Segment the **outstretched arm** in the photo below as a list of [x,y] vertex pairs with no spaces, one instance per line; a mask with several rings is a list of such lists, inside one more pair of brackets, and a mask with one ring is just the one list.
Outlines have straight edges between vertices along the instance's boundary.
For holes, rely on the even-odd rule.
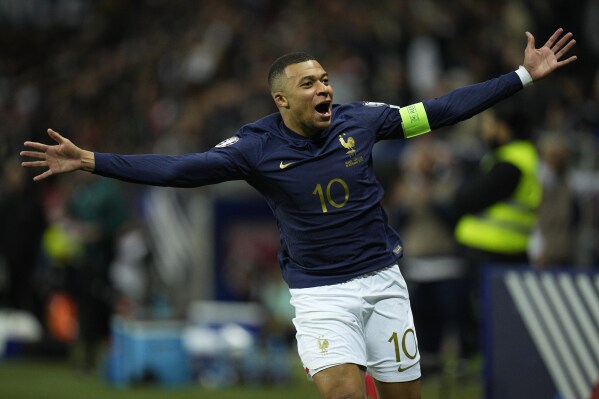
[[[564,56],[576,43],[572,37],[572,33],[563,34],[563,29],[559,28],[540,49],[535,49],[534,37],[527,31],[528,42],[524,52],[523,66],[518,70],[484,82],[456,89],[437,98],[423,101],[420,115],[416,109],[417,120],[422,120],[421,114],[426,116],[428,131],[445,126],[449,126],[469,118],[489,108],[498,102],[507,98],[519,91],[525,86],[541,79],[547,76],[557,69],[576,60],[576,55],[562,60]],[[409,119],[409,106],[402,115],[405,130],[405,121]],[[427,129],[422,129],[414,134],[409,134],[405,137],[426,133]]]
[[530,74],[534,82],[540,80],[559,68],[576,60],[577,56],[571,56],[567,59],[561,60],[562,57],[575,45],[576,41],[572,38],[573,34],[569,32],[562,37],[563,29],[559,27],[541,48],[535,48],[535,38],[530,32],[526,32],[527,40],[527,45],[525,49],[524,60],[523,65]]
[[35,151],[28,150],[19,152],[21,156],[39,159],[36,161],[26,161],[22,162],[22,167],[47,167],[46,171],[34,177],[35,182],[41,180],[55,174],[67,173],[77,170],[84,170],[92,172],[95,166],[94,153],[80,148],[54,130],[48,128],[48,134],[58,145],[48,145],[41,143],[28,141],[23,144]]
[[[230,180],[243,179],[250,175],[251,167],[243,154],[243,150],[236,147],[216,148],[203,153],[193,153],[176,156],[153,154],[123,155],[104,153],[95,153],[81,149],[70,141],[51,129],[47,129],[49,135],[58,145],[48,145],[36,142],[25,142],[25,146],[34,149],[20,152],[21,156],[33,158],[38,160],[21,162],[23,167],[42,167],[48,169],[34,178],[37,182],[51,175],[65,173],[77,170],[83,170],[107,177],[135,183],[159,186],[186,187],[195,187]],[[237,147],[252,147],[252,141],[240,141]]]

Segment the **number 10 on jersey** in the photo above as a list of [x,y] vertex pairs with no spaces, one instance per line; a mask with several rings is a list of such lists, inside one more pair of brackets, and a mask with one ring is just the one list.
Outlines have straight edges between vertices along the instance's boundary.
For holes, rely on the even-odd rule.
[[[349,199],[349,189],[347,183],[343,180],[339,178],[334,178],[329,181],[326,186],[326,190],[323,190],[323,187],[319,182],[316,186],[312,194],[314,195],[318,195],[320,202],[321,208],[323,213],[328,213],[328,205],[337,208],[341,208],[346,205]],[[331,190],[334,185],[339,185],[342,187],[344,196],[342,202],[336,202],[331,194]]]

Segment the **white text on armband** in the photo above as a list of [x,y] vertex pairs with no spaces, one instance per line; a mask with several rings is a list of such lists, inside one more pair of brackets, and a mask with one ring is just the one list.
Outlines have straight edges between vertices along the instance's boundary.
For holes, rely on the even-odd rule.
[[426,112],[423,103],[419,102],[420,103],[413,104],[406,107],[401,107],[399,111],[402,119],[402,125],[405,138],[410,138],[430,132],[431,130]]

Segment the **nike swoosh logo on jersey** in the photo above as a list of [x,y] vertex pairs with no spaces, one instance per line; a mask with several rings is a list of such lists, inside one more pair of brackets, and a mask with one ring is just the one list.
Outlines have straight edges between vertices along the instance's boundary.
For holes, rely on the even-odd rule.
[[280,169],[284,169],[293,164],[295,162],[292,162],[285,164],[281,161],[279,167],[280,165]]
[[415,363],[409,366],[404,368],[400,365],[398,368],[398,372],[403,372],[415,366],[420,363]]

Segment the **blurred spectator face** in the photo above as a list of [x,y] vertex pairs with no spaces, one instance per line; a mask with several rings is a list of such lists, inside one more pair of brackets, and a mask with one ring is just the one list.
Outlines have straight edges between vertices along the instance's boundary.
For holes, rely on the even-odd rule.
[[313,60],[287,66],[285,70],[287,80],[281,95],[274,97],[280,109],[286,124],[289,128],[298,133],[309,137],[325,129],[330,125],[332,118],[332,111],[333,89],[329,82],[327,73],[317,61]]
[[557,172],[562,172],[567,169],[570,157],[570,151],[567,142],[561,138],[553,136],[547,136],[540,142],[541,155],[549,167]]

